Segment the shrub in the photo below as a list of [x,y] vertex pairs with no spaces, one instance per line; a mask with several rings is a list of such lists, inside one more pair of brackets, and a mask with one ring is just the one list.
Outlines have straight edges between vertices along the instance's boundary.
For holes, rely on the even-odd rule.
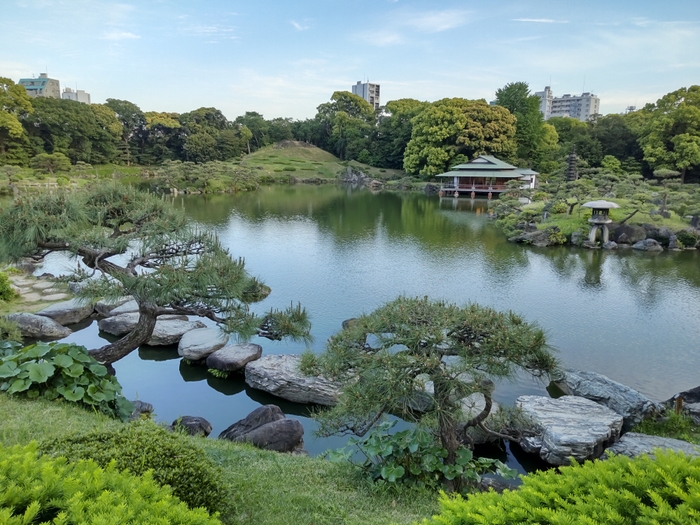
[[349,447],[328,453],[329,460],[337,462],[350,460],[355,451],[355,447],[367,458],[360,466],[372,480],[436,488],[444,477],[449,480],[459,478],[466,482],[466,488],[481,481],[480,475],[487,472],[497,472],[505,477],[515,477],[516,472],[497,460],[488,458],[474,458],[472,452],[463,446],[458,449],[456,463],[452,465],[445,462],[448,453],[446,449],[436,444],[432,434],[422,429],[401,431],[391,434],[390,430],[397,422],[382,422],[363,440],[351,437],[348,441]]
[[491,523],[520,524],[569,523],[573,524],[630,523],[691,525],[700,522],[700,457],[690,457],[683,454],[656,450],[656,460],[646,456],[630,459],[624,456],[616,456],[605,461],[594,461],[553,470],[539,472],[522,477],[523,485],[516,491],[505,491],[502,495],[492,492],[471,495],[466,498],[441,496],[441,514],[423,522],[446,525],[458,524],[463,525]]
[[41,342],[22,348],[21,344],[8,341],[0,341],[0,391],[11,394],[21,394],[31,398],[42,396],[50,400],[56,399],[60,397],[69,401],[93,407],[109,415],[123,419],[128,418],[133,408],[131,404],[121,393],[121,386],[114,376],[110,375],[105,367],[88,354],[86,348],[74,344]]
[[568,207],[566,203],[562,202],[558,202],[554,204],[553,204],[550,210],[552,214],[558,214],[567,213],[568,209]]
[[11,283],[6,273],[0,271],[0,302],[11,301],[19,296],[12,287]]
[[682,230],[677,233],[677,240],[685,246],[690,247],[695,247],[697,244],[699,239],[698,235],[692,232],[686,230]]
[[118,471],[115,464],[108,465],[104,470],[92,461],[67,462],[66,458],[53,458],[37,455],[36,442],[24,447],[0,448],[0,523],[11,525],[38,523],[67,524],[71,523],[155,523],[212,525],[220,523],[216,516],[210,516],[202,509],[192,510],[172,495],[168,487],[159,487],[148,472],[142,478]]
[[64,456],[73,459],[91,459],[104,468],[113,462],[117,469],[127,469],[134,474],[140,475],[149,470],[153,470],[153,478],[157,483],[170,485],[174,495],[192,507],[203,507],[213,512],[221,510],[230,498],[223,486],[220,470],[189,437],[167,431],[149,420],[142,420],[127,424],[117,432],[91,432],[43,442],[39,445],[42,452],[56,456]]

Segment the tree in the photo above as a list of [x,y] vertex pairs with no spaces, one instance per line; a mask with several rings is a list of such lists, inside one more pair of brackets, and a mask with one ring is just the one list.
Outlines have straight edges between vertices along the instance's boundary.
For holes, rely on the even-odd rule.
[[272,311],[262,316],[251,313],[248,305],[265,297],[270,291],[264,284],[248,275],[242,259],[233,259],[214,234],[187,227],[183,214],[159,198],[116,183],[93,186],[81,192],[42,194],[18,199],[0,212],[0,261],[12,260],[29,255],[40,257],[50,251],[65,251],[81,257],[81,263],[93,273],[77,270],[75,277],[87,283],[80,296],[88,300],[102,297],[111,300],[131,294],[139,305],[139,319],[133,331],[117,341],[89,352],[101,363],[113,363],[149,340],[159,316],[169,314],[204,316],[245,338],[255,334],[275,339],[289,336],[305,339],[309,337],[309,325],[306,313],[301,307],[290,307],[286,312]]
[[372,135],[370,146],[373,165],[380,167],[396,169],[402,169],[405,150],[407,145],[411,138],[413,126],[412,119],[430,104],[413,99],[400,99],[386,103],[385,114],[379,115],[377,127]]
[[146,112],[144,115],[146,120],[147,142],[147,150],[150,163],[159,163],[165,160],[174,158],[176,152],[171,149],[168,144],[175,136],[181,127],[181,125],[178,119],[179,114],[175,113],[161,112]]
[[[467,441],[467,429],[478,426],[485,430],[484,422],[492,407],[493,380],[513,377],[518,369],[537,374],[553,371],[556,363],[546,343],[544,332],[512,312],[502,313],[474,304],[463,307],[440,301],[400,297],[359,318],[329,340],[325,352],[317,357],[314,364],[319,371],[342,382],[344,386],[337,403],[331,410],[319,413],[322,434],[347,433],[363,435],[385,414],[395,414],[431,429],[436,439],[448,452],[447,463],[454,465],[457,450],[462,441]],[[486,407],[478,414],[464,415],[461,399],[476,393],[483,394]],[[420,412],[416,410],[416,402],[423,405]]]
[[522,159],[531,167],[540,161],[542,156],[552,150],[551,129],[546,127],[540,108],[540,99],[536,95],[532,95],[527,82],[515,82],[507,84],[502,88],[496,91],[496,104],[507,108],[516,118],[516,130],[515,137],[517,144],[517,157]]
[[683,88],[665,95],[654,104],[642,110],[647,114],[645,126],[639,141],[644,154],[644,160],[655,169],[661,168],[674,169],[680,172],[681,183],[685,181],[685,177],[688,170],[700,165],[700,85],[694,85],[688,88]]
[[32,158],[30,163],[33,168],[43,173],[47,173],[53,176],[57,172],[68,172],[71,168],[70,160],[63,154],[58,152],[52,154],[42,153]]
[[[20,119],[33,112],[33,107],[29,96],[23,86],[15,84],[10,78],[0,77],[0,164],[9,161],[13,163],[22,163],[24,156],[21,151],[21,143],[26,141],[25,132],[21,124]],[[9,150],[16,150],[19,146],[20,152],[9,156]]]
[[409,173],[430,176],[445,172],[459,155],[471,159],[482,154],[494,155],[509,160],[515,155],[516,145],[514,138],[516,119],[505,107],[491,106],[483,100],[469,100],[458,98],[439,100],[423,110],[412,121],[413,127],[411,139],[406,148],[404,159],[404,169]]
[[122,124],[120,149],[122,161],[130,165],[133,159],[133,151],[138,151],[139,143],[143,140],[146,123],[146,117],[137,105],[129,101],[109,98],[104,105],[113,110],[117,118]]

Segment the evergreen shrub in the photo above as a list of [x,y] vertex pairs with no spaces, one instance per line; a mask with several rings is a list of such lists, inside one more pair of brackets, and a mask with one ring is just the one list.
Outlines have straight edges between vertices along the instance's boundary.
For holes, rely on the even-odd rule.
[[699,238],[697,234],[686,230],[682,230],[677,233],[677,239],[683,246],[690,247],[695,247],[698,243]]
[[118,471],[114,462],[103,469],[91,461],[68,462],[65,458],[39,457],[35,442],[23,447],[0,448],[0,523],[10,525],[49,524],[61,525],[74,524],[100,524],[115,523],[146,524],[165,523],[175,525],[212,525],[221,523],[216,516],[211,516],[203,509],[188,509],[185,504],[172,495],[169,488],[157,486],[150,472],[140,477]]
[[449,497],[443,493],[440,499],[441,513],[430,520],[424,520],[423,524],[459,525],[482,524],[559,524],[582,525],[607,524],[637,524],[694,525],[700,522],[700,457],[692,457],[669,451],[655,450],[655,460],[646,455],[633,459],[618,455],[604,461],[591,461],[554,470],[542,471],[522,477],[524,483],[519,489],[499,494],[493,491],[461,497]]
[[169,432],[149,420],[133,421],[117,431],[90,432],[42,442],[39,451],[54,456],[64,456],[72,460],[91,459],[104,468],[113,463],[118,470],[128,469],[132,474],[141,475],[152,469],[154,480],[161,484],[167,484],[172,488],[173,494],[193,508],[202,506],[212,512],[224,510],[227,501],[231,499],[223,484],[221,471],[207,456],[205,452],[193,442],[193,438],[177,433]]
[[19,296],[12,287],[11,283],[6,273],[0,271],[0,302],[7,302],[14,299]]

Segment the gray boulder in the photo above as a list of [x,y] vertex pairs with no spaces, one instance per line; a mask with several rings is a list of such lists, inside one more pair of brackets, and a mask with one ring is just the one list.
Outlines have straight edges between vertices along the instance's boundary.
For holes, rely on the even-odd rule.
[[525,416],[531,418],[537,432],[536,436],[521,439],[520,445],[527,452],[538,453],[543,460],[552,465],[569,465],[572,459],[579,462],[600,457],[606,448],[619,438],[624,418],[608,408],[582,397],[566,396],[556,399],[539,396],[520,396],[516,401],[516,406],[520,408]]
[[612,233],[612,240],[618,243],[634,244],[647,238],[647,233],[645,229],[639,226],[631,225],[623,225],[614,229]]
[[572,245],[579,246],[582,244],[583,240],[583,233],[580,231],[575,231],[571,233],[571,238],[570,242]]
[[51,305],[38,312],[37,315],[50,318],[63,325],[77,323],[88,317],[93,313],[94,309],[93,305],[84,303],[76,298]]
[[546,247],[555,244],[551,239],[552,235],[560,232],[560,229],[556,226],[552,226],[543,230],[539,230],[531,232],[525,232],[508,239],[511,242],[521,243],[541,247]]
[[677,402],[684,413],[692,418],[695,424],[700,425],[700,386],[678,393],[671,398],[663,402],[664,407],[675,409]]
[[264,405],[253,411],[245,418],[235,423],[226,429],[219,435],[219,439],[226,439],[236,442],[248,442],[259,448],[282,452],[290,452],[303,448],[303,427],[299,421],[294,419],[287,419],[278,406],[274,405]]
[[[94,309],[96,313],[103,317],[106,317],[110,315],[116,315],[111,313],[114,309],[119,307],[130,301],[133,301],[133,299],[130,295],[113,301],[101,300],[94,305]],[[134,311],[138,311],[138,307]]]
[[248,343],[246,344],[239,344],[229,345],[217,350],[208,356],[206,360],[206,364],[208,368],[224,371],[235,371],[243,368],[250,362],[260,358],[262,354],[262,348],[259,344]]
[[139,311],[139,306],[136,300],[131,299],[114,308],[109,311],[109,316],[115,316],[127,313],[133,313]]
[[623,455],[633,458],[644,454],[654,457],[654,453],[655,449],[661,449],[670,450],[683,453],[690,456],[700,456],[700,447],[685,441],[675,439],[630,432],[621,437],[616,443],[606,449],[604,459],[611,452],[618,455]]
[[613,241],[609,241],[605,243],[604,243],[602,247],[605,250],[616,250],[618,247],[617,243]]
[[663,247],[659,243],[659,242],[654,239],[649,238],[642,241],[636,242],[638,243],[633,244],[632,248],[639,251],[658,252],[663,251]]
[[340,388],[339,384],[323,377],[304,375],[299,369],[300,359],[299,355],[269,355],[248,363],[245,368],[245,381],[250,387],[262,390],[287,400],[299,403],[311,403],[331,406],[336,403]]
[[[187,316],[170,316],[166,315],[158,318],[152,335],[147,344],[154,346],[164,346],[178,343],[184,334],[194,329],[205,328],[205,325],[199,321],[189,321]],[[139,313],[129,313],[103,319],[98,322],[99,329],[110,334],[120,336],[132,331],[138,322]]]
[[178,354],[185,359],[192,361],[198,361],[203,359],[213,352],[225,346],[229,339],[229,335],[225,333],[218,327],[202,328],[190,331],[184,334],[180,340],[178,346]]
[[190,416],[182,416],[174,421],[171,426],[171,430],[181,430],[192,436],[199,436],[206,437],[212,432],[212,426],[204,417]]
[[137,400],[130,401],[133,406],[131,414],[129,420],[138,420],[146,418],[150,418],[154,410],[154,406],[150,403]]
[[60,339],[66,337],[72,333],[72,331],[50,318],[28,313],[16,313],[6,316],[7,319],[16,323],[23,337],[42,339]]
[[669,238],[668,246],[668,250],[679,251],[682,249],[675,234],[671,234]]
[[662,413],[663,407],[632,388],[612,380],[603,375],[592,372],[569,369],[565,369],[553,378],[553,382],[566,394],[574,396],[580,396],[605,406],[609,408],[624,418],[623,431],[627,431],[646,418]]

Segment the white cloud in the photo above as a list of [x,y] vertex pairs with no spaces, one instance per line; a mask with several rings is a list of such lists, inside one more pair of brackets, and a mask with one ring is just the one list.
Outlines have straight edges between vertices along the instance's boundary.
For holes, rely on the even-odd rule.
[[461,26],[467,23],[471,19],[468,11],[451,9],[439,11],[405,12],[399,14],[398,19],[399,25],[411,28],[420,32],[431,33],[441,32]]
[[559,20],[544,18],[519,18],[515,19],[511,19],[511,21],[519,22],[534,23],[546,23],[550,24],[559,23],[568,23],[568,20]]
[[112,31],[105,33],[102,39],[113,41],[127,40],[134,39],[140,39],[140,36],[130,32],[124,31]]
[[208,43],[212,43],[213,38],[234,40],[238,38],[234,33],[236,28],[232,27],[228,27],[217,25],[197,25],[183,28],[183,32],[193,35],[209,39]]
[[304,31],[309,29],[310,25],[307,23],[300,23],[294,20],[289,21],[293,27],[298,31]]

